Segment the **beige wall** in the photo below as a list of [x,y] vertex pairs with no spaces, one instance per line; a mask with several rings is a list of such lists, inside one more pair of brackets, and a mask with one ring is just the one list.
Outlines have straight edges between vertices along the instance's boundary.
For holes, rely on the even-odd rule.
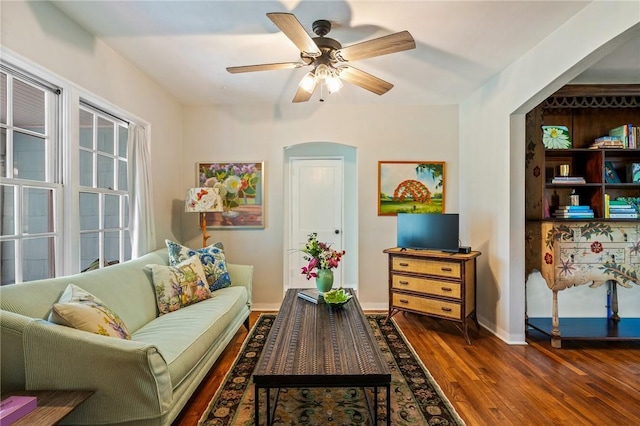
[[182,107],[166,91],[110,48],[77,25],[48,2],[3,1],[0,6],[1,42],[5,58],[10,55],[22,58],[33,65],[52,72],[73,85],[72,92],[83,96],[87,93],[135,116],[149,126],[150,147],[153,170],[156,226],[158,244],[163,246],[165,236],[172,235],[175,231],[180,232],[180,225],[174,226],[172,213],[173,205],[172,200],[183,196],[181,161],[182,119]]
[[[283,292],[283,258],[286,254],[284,235],[284,147],[307,142],[332,142],[357,147],[358,196],[356,201],[358,211],[359,279],[360,299],[364,307],[387,307],[387,260],[382,250],[395,245],[396,217],[378,217],[377,212],[377,165],[379,160],[425,160],[446,162],[446,212],[457,212],[459,195],[458,138],[457,130],[458,106],[336,106],[329,99],[324,103],[313,102],[302,105],[208,108],[184,108],[184,163],[185,175],[182,185],[185,189],[196,182],[196,161],[265,161],[266,175],[266,227],[262,230],[212,230],[210,242],[223,241],[230,260],[237,263],[255,264],[254,299],[257,308],[278,308]],[[182,213],[184,240],[192,246],[201,244],[196,215]],[[354,87],[346,87],[342,90],[361,90]]]

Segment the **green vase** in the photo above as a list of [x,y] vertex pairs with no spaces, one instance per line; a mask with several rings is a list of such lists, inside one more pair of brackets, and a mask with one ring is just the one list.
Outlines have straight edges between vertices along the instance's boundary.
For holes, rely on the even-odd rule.
[[332,269],[317,269],[316,285],[319,292],[324,293],[332,289],[334,278]]

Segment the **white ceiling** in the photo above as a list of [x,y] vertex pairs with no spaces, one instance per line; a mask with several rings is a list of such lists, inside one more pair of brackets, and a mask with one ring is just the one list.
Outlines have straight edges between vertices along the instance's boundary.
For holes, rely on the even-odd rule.
[[[182,103],[188,105],[233,105],[289,103],[308,68],[266,71],[231,75],[224,68],[232,66],[298,61],[298,49],[266,16],[267,12],[292,12],[312,36],[311,24],[316,19],[330,20],[334,27],[328,36],[337,40],[344,46],[405,30],[409,31],[416,41],[416,49],[359,61],[353,66],[395,84],[386,95],[379,96],[347,83],[339,93],[325,96],[328,103],[455,104],[483,85],[487,80],[520,57],[587,5],[589,1],[379,1],[344,0],[322,1],[238,1],[203,0],[199,1],[53,1],[57,7],[165,87]],[[607,62],[593,70],[585,79],[599,79],[612,74],[640,82],[640,50],[640,41],[624,45],[625,52],[617,53],[624,61]],[[310,102],[316,102],[320,97],[317,89]]]

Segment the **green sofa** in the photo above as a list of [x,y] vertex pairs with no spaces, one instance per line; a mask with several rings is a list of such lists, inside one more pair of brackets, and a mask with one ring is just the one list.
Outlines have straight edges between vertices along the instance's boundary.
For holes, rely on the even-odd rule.
[[[42,280],[0,287],[0,370],[2,391],[21,390],[91,390],[96,392],[63,420],[62,424],[171,425],[218,357],[242,325],[249,327],[253,266],[227,264],[232,286],[214,291],[211,298],[159,317],[152,278],[146,264],[168,264],[167,249],[161,249],[131,261],[76,275]],[[52,323],[47,320],[52,307],[70,282],[93,294],[119,315],[132,335],[131,341],[99,335]]]

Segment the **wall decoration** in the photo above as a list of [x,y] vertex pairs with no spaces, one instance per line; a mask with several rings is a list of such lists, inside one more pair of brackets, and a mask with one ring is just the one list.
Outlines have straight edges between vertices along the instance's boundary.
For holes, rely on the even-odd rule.
[[445,162],[411,161],[378,161],[378,216],[384,216],[389,215],[394,216],[398,213],[444,213],[445,199]]
[[218,188],[223,201],[223,212],[206,212],[206,223],[208,228],[264,228],[264,162],[198,162],[197,167],[197,186]]
[[565,126],[542,126],[543,134],[543,143],[546,149],[568,149],[572,147],[572,143],[569,134],[569,129]]

